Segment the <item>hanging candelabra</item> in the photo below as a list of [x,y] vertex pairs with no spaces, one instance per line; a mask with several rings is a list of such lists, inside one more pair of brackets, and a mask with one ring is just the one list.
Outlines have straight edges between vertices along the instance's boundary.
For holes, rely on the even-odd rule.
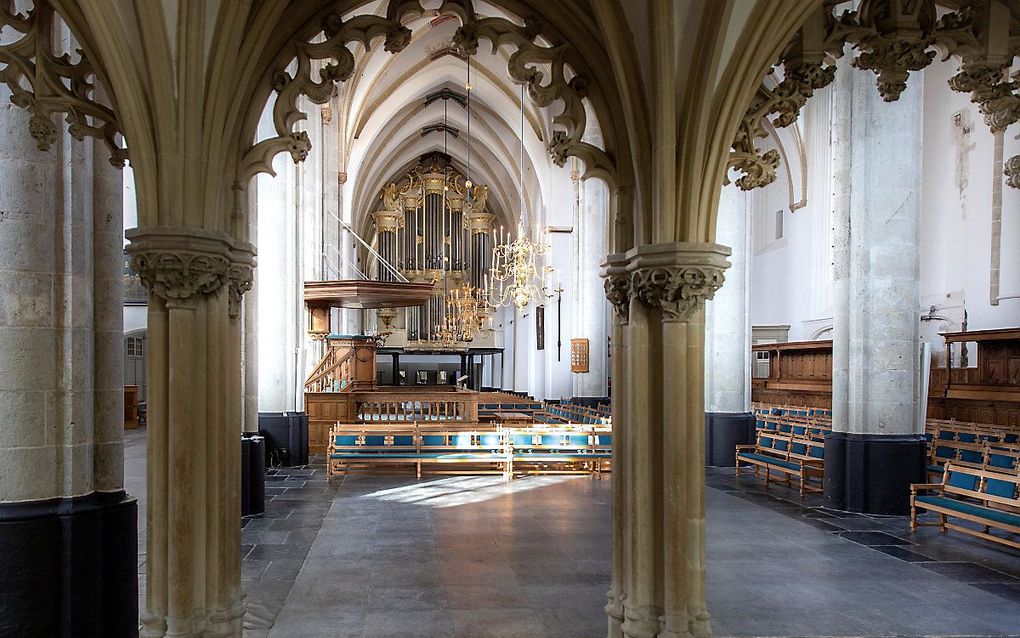
[[520,168],[520,180],[519,184],[520,210],[516,238],[509,242],[509,237],[504,240],[501,227],[498,243],[494,238],[493,262],[489,275],[492,288],[486,282],[487,295],[493,306],[508,306],[512,304],[522,311],[534,300],[544,299],[546,295],[545,275],[553,269],[541,266],[541,259],[547,251],[547,246],[538,242],[533,242],[527,235],[524,177],[524,84],[521,89]]

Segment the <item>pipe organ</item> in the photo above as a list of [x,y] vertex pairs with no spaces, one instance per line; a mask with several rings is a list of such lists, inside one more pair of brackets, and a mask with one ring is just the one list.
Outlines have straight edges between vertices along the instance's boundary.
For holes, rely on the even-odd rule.
[[375,276],[379,281],[396,281],[398,272],[411,282],[429,282],[435,284],[431,298],[424,305],[399,310],[383,309],[377,313],[379,335],[385,336],[387,345],[414,350],[458,350],[485,345],[492,338],[484,331],[493,312],[487,301],[487,274],[492,265],[495,217],[487,208],[488,186],[471,183],[464,174],[436,156],[422,161],[400,180],[385,187],[381,193],[382,209],[372,214],[379,256]]

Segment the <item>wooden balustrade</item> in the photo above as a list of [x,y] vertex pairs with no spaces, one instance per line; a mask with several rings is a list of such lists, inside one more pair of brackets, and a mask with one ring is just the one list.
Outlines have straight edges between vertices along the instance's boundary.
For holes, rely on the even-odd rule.
[[335,422],[360,423],[400,423],[431,422],[455,424],[478,422],[479,393],[452,386],[436,386],[420,387],[410,386],[396,390],[381,389],[373,391],[350,390],[345,392],[305,392],[305,403],[309,418],[309,447],[311,453],[324,452],[328,446],[330,429]]

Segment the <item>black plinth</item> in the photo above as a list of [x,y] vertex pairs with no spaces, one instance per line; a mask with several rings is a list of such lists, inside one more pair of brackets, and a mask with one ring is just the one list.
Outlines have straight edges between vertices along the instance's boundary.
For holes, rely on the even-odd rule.
[[824,498],[826,506],[835,509],[861,513],[901,515],[909,513],[909,484],[925,482],[926,442],[922,435],[882,435],[833,432],[826,437],[825,456]]
[[267,467],[280,466],[286,467],[304,465],[308,464],[308,416],[303,412],[259,412],[259,434],[265,437],[265,463]]
[[74,498],[0,504],[0,556],[4,557],[0,577],[0,637],[15,638],[101,636],[105,638],[138,637],[137,502],[121,492],[96,493]]
[[709,466],[731,467],[735,465],[735,445],[754,444],[755,430],[755,419],[752,413],[737,413],[705,412],[705,463]]

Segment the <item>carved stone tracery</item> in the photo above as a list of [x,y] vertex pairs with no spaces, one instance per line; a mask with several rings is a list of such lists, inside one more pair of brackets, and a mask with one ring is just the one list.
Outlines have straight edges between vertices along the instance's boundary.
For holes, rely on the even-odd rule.
[[[945,60],[954,55],[961,60],[960,71],[948,82],[951,90],[970,93],[992,131],[999,132],[1020,119],[1020,84],[1007,78],[1007,71],[1020,49],[1020,35],[1012,32],[1015,22],[1006,3],[995,0],[975,0],[938,18],[934,0],[862,0],[858,10],[834,13],[833,3],[827,3],[805,23],[780,58],[784,78],[771,87],[764,82],[739,125],[727,167],[742,175],[735,182],[743,191],[766,186],[774,181],[781,156],[774,150],[762,151],[757,141],[768,136],[767,121],[777,128],[794,124],[802,107],[815,91],[828,85],[834,79],[834,59],[841,58],[848,43],[857,53],[852,66],[875,73],[878,91],[886,101],[896,101],[905,89],[909,73],[927,67],[940,51]],[[1010,186],[1020,187],[1016,180],[1009,180]]]
[[[386,52],[399,53],[410,43],[411,31],[400,22],[404,15],[420,15],[425,12],[418,0],[390,0],[384,16],[360,15],[345,20],[337,13],[328,15],[323,22],[324,42],[296,41],[293,46],[293,57],[285,60],[273,75],[273,87],[277,94],[272,116],[277,136],[256,143],[245,153],[241,165],[241,176],[246,180],[261,172],[273,174],[272,159],[281,152],[289,152],[295,162],[303,161],[311,147],[308,137],[292,128],[306,116],[297,105],[303,96],[317,104],[324,104],[333,93],[334,83],[348,81],[355,68],[355,59],[348,45],[357,42],[367,50],[375,40],[382,36]],[[524,26],[501,17],[479,17],[469,0],[445,3],[442,10],[454,15],[462,22],[451,42],[468,57],[477,53],[481,39],[490,41],[494,53],[503,45],[510,45],[515,50],[508,60],[507,71],[515,82],[526,84],[529,96],[539,108],[561,103],[563,108],[551,118],[555,126],[548,150],[553,160],[562,167],[570,155],[584,160],[587,175],[598,174],[614,180],[617,171],[610,157],[600,148],[583,141],[587,117],[583,100],[587,96],[589,82],[578,70],[569,65],[569,48],[564,44],[541,45],[535,41],[544,29],[541,19],[534,15],[526,16]],[[296,69],[293,73],[287,70],[293,63]],[[542,69],[549,69],[548,79]]]
[[114,109],[97,98],[96,71],[82,49],[76,49],[77,62],[68,54],[59,52],[56,45],[57,14],[48,2],[37,1],[28,13],[16,13],[13,2],[0,3],[0,30],[8,28],[20,36],[7,44],[0,45],[0,81],[10,87],[12,104],[30,111],[29,132],[40,150],[48,150],[58,139],[58,130],[51,119],[54,114],[63,113],[70,135],[80,142],[87,136],[102,140],[110,150],[110,163],[121,169],[128,157],[127,150],[117,142],[121,132]]

